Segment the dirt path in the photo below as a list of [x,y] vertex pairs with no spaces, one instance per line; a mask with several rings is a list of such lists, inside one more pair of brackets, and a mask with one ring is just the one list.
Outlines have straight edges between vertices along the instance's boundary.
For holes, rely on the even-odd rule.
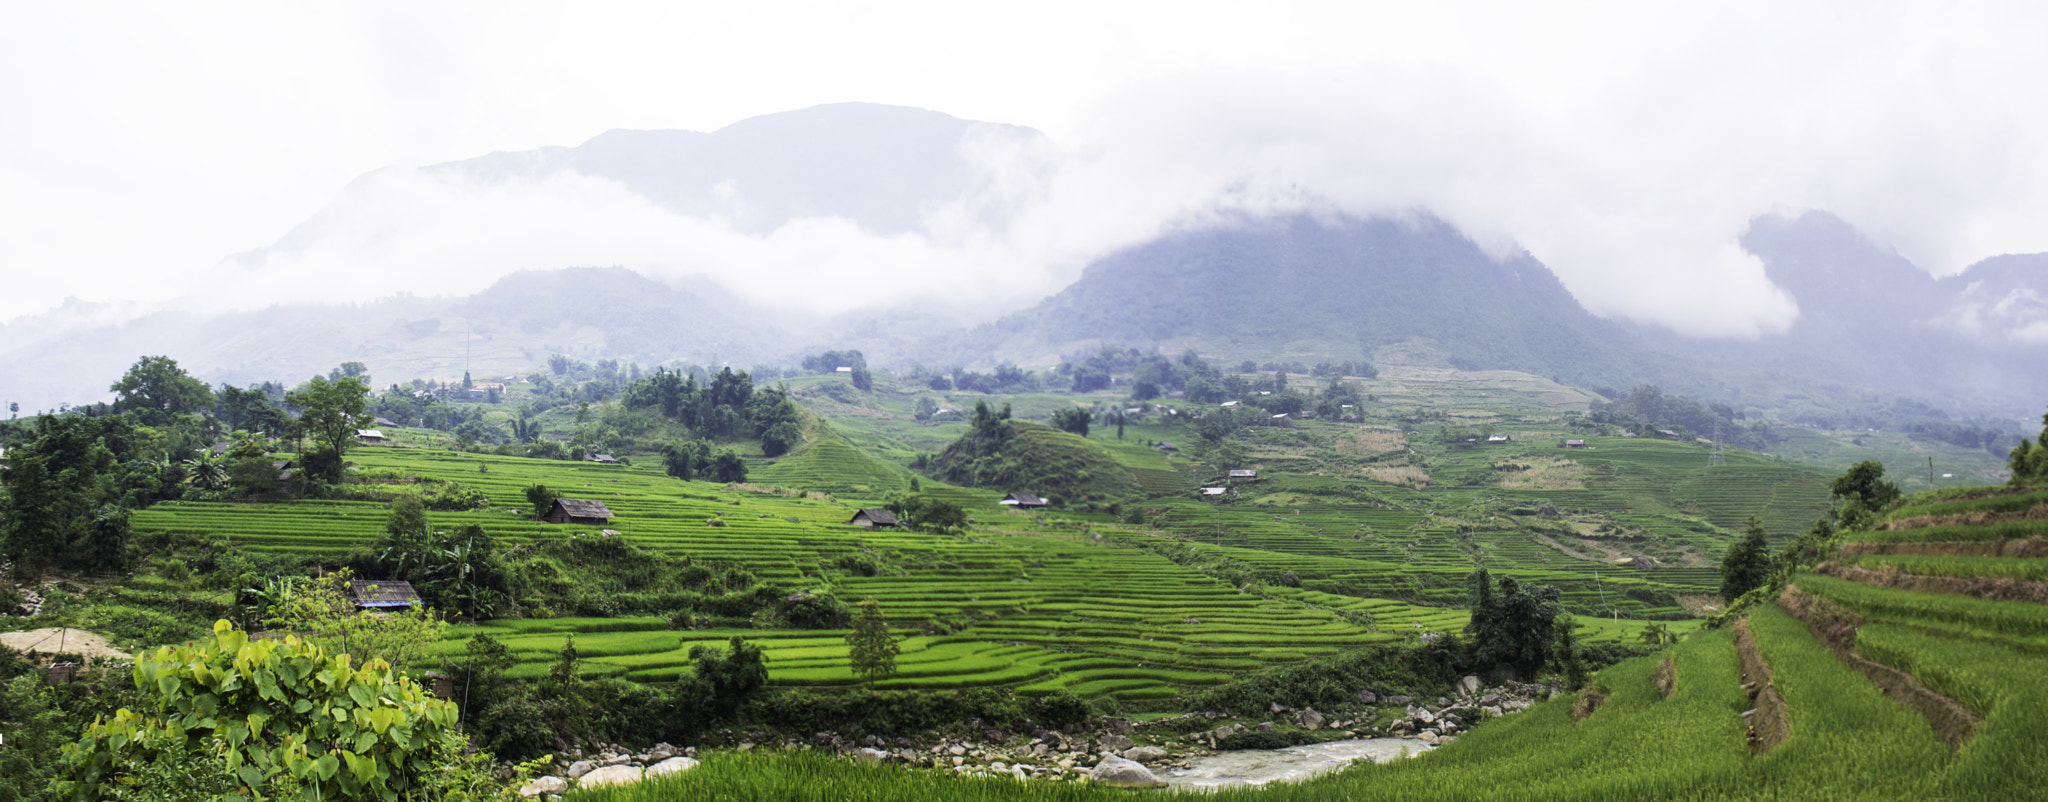
[[49,653],[68,653],[104,658],[132,659],[131,655],[111,647],[103,636],[87,630],[72,628],[46,628],[28,631],[0,633],[0,644],[19,651],[29,651]]

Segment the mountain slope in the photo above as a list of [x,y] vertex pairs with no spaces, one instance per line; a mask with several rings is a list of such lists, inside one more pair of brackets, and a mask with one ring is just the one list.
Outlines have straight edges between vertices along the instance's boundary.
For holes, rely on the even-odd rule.
[[1365,220],[1301,215],[1177,233],[1100,259],[1073,285],[1037,306],[1004,319],[984,333],[999,356],[1017,356],[1038,348],[1070,349],[1092,341],[1186,347],[1226,358],[1325,360],[1388,359],[1479,369],[1510,369],[1564,377],[1576,383],[1622,386],[1663,372],[1625,329],[1587,313],[1547,268],[1525,254],[1496,260],[1448,224],[1434,218]]

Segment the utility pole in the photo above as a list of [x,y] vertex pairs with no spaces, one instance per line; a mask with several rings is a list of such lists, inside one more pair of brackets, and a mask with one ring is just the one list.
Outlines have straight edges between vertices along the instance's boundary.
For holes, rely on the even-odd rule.
[[1933,461],[1932,457],[1930,454],[1927,458],[1928,474],[1928,480],[1931,488],[1935,487],[1935,481]]

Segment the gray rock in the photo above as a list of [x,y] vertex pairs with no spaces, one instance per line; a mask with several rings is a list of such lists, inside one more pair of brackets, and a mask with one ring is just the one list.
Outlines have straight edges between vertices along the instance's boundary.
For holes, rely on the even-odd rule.
[[1170,756],[1166,750],[1152,746],[1137,746],[1125,751],[1122,755],[1125,759],[1145,764],[1155,763],[1164,760]]
[[677,749],[670,744],[663,742],[654,746],[648,753],[649,759],[657,762],[666,760],[677,755]]
[[571,764],[565,773],[569,779],[578,779],[589,773],[597,767],[592,761],[584,760],[580,760]]
[[638,782],[644,777],[643,771],[639,766],[619,764],[601,767],[593,770],[579,779],[578,788],[593,788],[628,785]]
[[1481,686],[1479,678],[1471,675],[1467,675],[1459,680],[1457,687],[1460,694],[1464,696],[1470,696],[1476,694]]
[[1357,692],[1357,698],[1360,703],[1369,705],[1374,704],[1378,701],[1378,696],[1371,691],[1362,689]]
[[1385,698],[1386,704],[1393,706],[1406,706],[1411,704],[1414,700],[1413,698],[1405,695],[1394,695]]
[[1273,723],[1269,721],[1256,725],[1255,729],[1260,732],[1273,732],[1275,728]]
[[1291,708],[1275,702],[1269,704],[1269,712],[1274,713],[1280,713],[1289,711]]
[[1297,725],[1303,729],[1310,730],[1322,729],[1327,721],[1324,716],[1310,708],[1298,711],[1296,718]]
[[1132,748],[1136,745],[1134,741],[1124,735],[1112,734],[1100,739],[1099,744],[1103,750],[1113,752],[1121,752]]
[[689,757],[672,756],[647,768],[644,776],[650,779],[691,770],[699,765],[698,761]]
[[890,757],[890,753],[871,747],[862,747],[851,753],[858,758],[870,762],[884,762]]
[[1438,743],[1440,739],[1439,734],[1433,730],[1423,730],[1417,737],[1417,739],[1429,744],[1434,745]]
[[559,794],[567,789],[568,784],[563,778],[552,776],[541,776],[527,783],[518,790],[520,797],[531,798],[549,794]]
[[1150,788],[1164,786],[1164,781],[1160,780],[1145,765],[1120,757],[1113,756],[1102,759],[1090,772],[1090,778],[1093,782],[1111,787],[1132,788]]

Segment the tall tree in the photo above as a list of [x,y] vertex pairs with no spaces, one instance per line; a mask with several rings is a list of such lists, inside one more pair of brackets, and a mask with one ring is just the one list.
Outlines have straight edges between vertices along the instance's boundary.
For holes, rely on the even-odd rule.
[[860,602],[854,615],[852,630],[844,637],[850,648],[850,665],[855,674],[864,677],[871,690],[877,680],[895,674],[895,657],[901,651],[895,637],[889,632],[887,623],[877,600],[871,597]]
[[214,396],[207,384],[189,375],[172,359],[166,356],[143,356],[121,378],[109,387],[117,396],[114,406],[115,411],[135,412],[144,425],[163,426],[177,416],[201,412],[213,406]]
[[375,419],[367,413],[368,386],[359,379],[348,377],[333,380],[316,376],[310,380],[304,389],[287,394],[287,403],[302,411],[295,427],[313,442],[314,446],[303,461],[308,473],[329,483],[341,481],[345,453],[357,444],[357,432],[372,425]]
[[1766,534],[1759,520],[1752,516],[1747,519],[1744,537],[1725,555],[1721,565],[1721,579],[1720,595],[1728,603],[1767,582],[1773,566]]
[[1472,615],[1465,631],[1473,642],[1474,660],[1487,670],[1506,669],[1522,680],[1531,680],[1551,658],[1556,641],[1555,626],[1562,611],[1559,592],[1552,586],[1525,586],[1509,576],[1499,578],[1495,589],[1486,570],[1482,569],[1473,575]]

